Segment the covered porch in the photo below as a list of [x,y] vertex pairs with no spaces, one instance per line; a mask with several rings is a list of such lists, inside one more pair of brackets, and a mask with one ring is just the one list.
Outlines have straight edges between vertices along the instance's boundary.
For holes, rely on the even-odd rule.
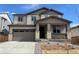
[[[36,25],[35,38],[37,40],[54,40],[59,39],[57,40],[67,39],[67,26],[65,25],[59,25],[47,24],[38,24]],[[56,29],[57,28],[59,29]]]
[[48,18],[50,19],[45,19],[37,22],[36,25],[35,38],[36,41],[45,40],[53,41],[56,40],[63,40],[67,39],[67,31],[69,30],[69,26],[70,26],[68,22],[66,21],[61,20],[58,18],[54,19],[56,18]]

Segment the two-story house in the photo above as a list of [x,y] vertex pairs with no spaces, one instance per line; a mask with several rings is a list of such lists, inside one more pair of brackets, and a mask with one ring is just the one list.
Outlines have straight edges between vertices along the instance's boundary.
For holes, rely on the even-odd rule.
[[67,31],[69,30],[71,21],[64,19],[63,16],[64,14],[60,12],[53,9],[44,8],[40,8],[40,9],[35,10],[26,14],[16,14],[12,15],[14,16],[14,19],[13,24],[9,25],[10,29],[9,38],[9,40],[22,41],[32,41],[47,40],[63,40],[67,39]]

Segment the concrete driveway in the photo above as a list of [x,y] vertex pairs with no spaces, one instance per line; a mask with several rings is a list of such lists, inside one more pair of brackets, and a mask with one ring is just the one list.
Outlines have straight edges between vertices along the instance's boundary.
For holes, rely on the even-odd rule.
[[0,43],[0,53],[5,53],[5,54],[9,53],[8,54],[10,53],[14,54],[12,53],[21,53],[34,54],[35,52],[35,46],[36,42],[21,42],[12,41],[8,42]]

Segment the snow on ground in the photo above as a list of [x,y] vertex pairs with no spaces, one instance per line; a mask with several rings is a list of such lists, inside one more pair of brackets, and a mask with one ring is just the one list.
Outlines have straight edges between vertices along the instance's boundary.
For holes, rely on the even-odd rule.
[[21,42],[12,41],[8,42],[0,43],[0,53],[6,53],[4,54],[11,53],[26,53],[30,54],[31,52],[31,54],[34,53],[35,47],[36,42]]

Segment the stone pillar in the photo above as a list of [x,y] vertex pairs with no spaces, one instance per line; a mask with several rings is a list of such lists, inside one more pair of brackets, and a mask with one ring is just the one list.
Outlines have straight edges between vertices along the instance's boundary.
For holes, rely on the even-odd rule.
[[70,24],[67,24],[66,29],[67,27],[67,39],[71,44],[71,34],[72,36],[70,29]]
[[47,24],[47,39],[50,39],[48,40],[52,39],[51,36],[51,25],[49,24]]
[[35,36],[35,40],[38,41],[40,40],[40,33],[39,28],[39,24],[36,24],[36,29]]
[[13,33],[12,35],[13,31],[13,28],[11,26],[9,30],[10,31],[8,37],[8,41],[12,41],[13,37]]

